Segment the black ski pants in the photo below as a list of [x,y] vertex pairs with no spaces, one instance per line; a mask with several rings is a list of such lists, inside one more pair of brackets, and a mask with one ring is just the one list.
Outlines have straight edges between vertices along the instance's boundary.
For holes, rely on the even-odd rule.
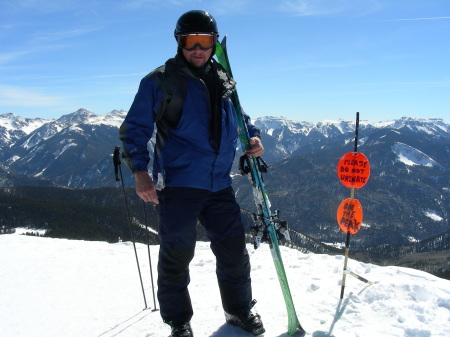
[[241,219],[240,210],[231,187],[215,192],[199,189],[179,187],[167,187],[159,192],[160,244],[158,267],[158,297],[162,319],[170,324],[190,321],[193,313],[188,287],[190,281],[189,264],[194,256],[196,240],[196,231],[197,219],[203,225],[211,242],[211,248],[216,258],[216,272],[224,310],[232,314],[240,314],[249,310],[249,305],[252,299],[249,258],[245,243],[244,228]]

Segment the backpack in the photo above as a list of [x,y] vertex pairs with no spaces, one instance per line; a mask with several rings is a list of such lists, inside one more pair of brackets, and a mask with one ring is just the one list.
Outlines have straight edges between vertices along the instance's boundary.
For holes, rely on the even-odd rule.
[[186,93],[186,78],[179,73],[175,66],[175,59],[171,58],[164,65],[156,69],[147,76],[151,77],[154,80],[161,90],[163,95],[162,99],[155,113],[154,120],[157,126],[159,137],[162,137],[162,140],[168,140],[169,136],[169,129],[176,127],[180,119]]

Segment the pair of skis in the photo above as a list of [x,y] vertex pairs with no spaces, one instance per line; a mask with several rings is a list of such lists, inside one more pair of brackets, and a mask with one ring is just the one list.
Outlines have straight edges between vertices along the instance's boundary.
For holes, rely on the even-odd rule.
[[[266,193],[262,176],[262,172],[265,172],[267,167],[261,159],[257,157],[249,157],[244,154],[241,158],[240,165],[241,174],[248,174],[252,186],[253,194],[258,213],[254,214],[255,225],[252,229],[254,236],[254,245],[256,249],[262,240],[267,237],[270,244],[270,249],[285,302],[288,316],[288,334],[293,335],[296,333],[305,334],[305,330],[302,327],[298,319],[289,287],[288,282],[279,247],[279,238],[289,240],[289,234],[286,223],[280,220],[278,216],[278,211],[272,213],[270,209],[271,205]],[[235,89],[231,98],[236,111],[239,128],[239,135],[244,150],[251,148],[249,133],[243,117],[243,110],[240,104],[238,95]],[[217,42],[216,49],[216,56],[218,61],[225,69],[231,77],[233,77],[227,52],[226,45],[226,35],[221,42]]]

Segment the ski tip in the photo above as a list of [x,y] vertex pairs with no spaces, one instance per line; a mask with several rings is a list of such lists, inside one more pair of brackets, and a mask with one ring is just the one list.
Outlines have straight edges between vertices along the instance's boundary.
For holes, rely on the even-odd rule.
[[224,36],[221,42],[220,43],[225,50],[226,46],[227,35],[224,35]]

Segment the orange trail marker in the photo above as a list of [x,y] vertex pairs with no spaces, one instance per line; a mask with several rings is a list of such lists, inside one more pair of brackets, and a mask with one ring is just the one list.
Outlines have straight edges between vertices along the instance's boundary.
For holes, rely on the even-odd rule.
[[341,230],[347,233],[353,234],[357,233],[361,226],[363,217],[363,213],[362,206],[358,200],[349,198],[343,201],[340,205],[337,212],[337,221]]
[[339,179],[343,185],[349,188],[360,188],[364,186],[367,182],[369,178],[370,174],[370,166],[369,162],[367,158],[364,154],[355,152],[351,152],[344,155],[339,161],[337,168],[337,173]]

